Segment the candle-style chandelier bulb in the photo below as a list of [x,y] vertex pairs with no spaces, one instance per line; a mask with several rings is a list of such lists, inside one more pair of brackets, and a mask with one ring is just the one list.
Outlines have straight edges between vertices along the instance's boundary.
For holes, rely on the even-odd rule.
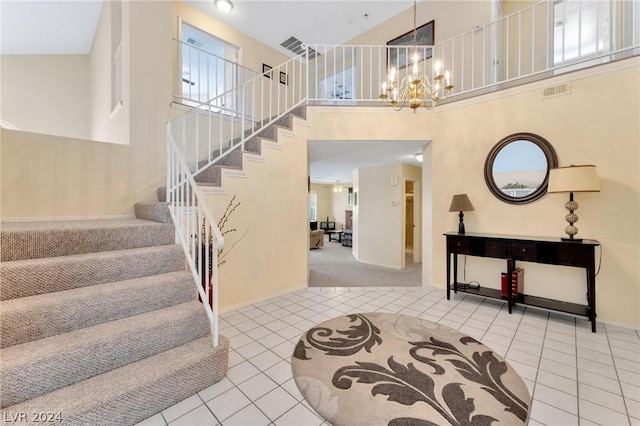
[[396,78],[396,68],[392,67],[389,72],[388,77],[388,81],[382,82],[382,90],[379,97],[385,105],[393,107],[396,111],[401,110],[406,104],[415,111],[421,106],[430,109],[434,108],[438,102],[447,98],[454,87],[451,81],[451,76],[449,71],[445,70],[443,75],[440,71],[443,69],[441,61],[437,60],[434,65],[432,82],[426,74],[419,75],[419,67],[420,57],[417,44],[417,27],[416,23],[417,9],[417,0],[414,0],[414,29],[413,34],[414,38],[412,59],[413,63],[410,75],[409,73],[399,82]]

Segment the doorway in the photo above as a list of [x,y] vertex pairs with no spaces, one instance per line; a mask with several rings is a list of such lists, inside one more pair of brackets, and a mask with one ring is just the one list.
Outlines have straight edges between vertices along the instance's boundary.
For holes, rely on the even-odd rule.
[[406,181],[405,184],[405,252],[406,263],[413,263],[414,241],[414,229],[415,225],[414,220],[414,186],[412,181]]
[[422,262],[422,208],[421,183],[415,180],[405,179],[404,184],[404,190],[403,235],[403,267]]

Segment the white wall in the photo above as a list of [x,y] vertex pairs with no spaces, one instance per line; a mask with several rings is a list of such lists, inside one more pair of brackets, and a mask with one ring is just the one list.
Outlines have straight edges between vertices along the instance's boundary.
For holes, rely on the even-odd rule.
[[130,2],[122,1],[122,67],[123,71],[122,84],[122,106],[115,111],[112,110],[111,99],[112,88],[111,21],[112,2],[104,1],[90,53],[90,104],[91,110],[90,127],[91,133],[89,139],[124,144],[130,143],[130,119],[131,109],[130,86],[130,32]]
[[404,246],[403,242],[404,222],[404,182],[400,163],[386,165],[363,167],[358,169],[359,194],[358,199],[359,208],[358,225],[359,230],[357,235],[359,248],[357,259],[362,262],[400,269],[404,266]]
[[89,55],[1,55],[1,73],[0,90],[2,94],[0,103],[1,119],[10,123],[23,131],[85,139],[90,136],[90,104]]

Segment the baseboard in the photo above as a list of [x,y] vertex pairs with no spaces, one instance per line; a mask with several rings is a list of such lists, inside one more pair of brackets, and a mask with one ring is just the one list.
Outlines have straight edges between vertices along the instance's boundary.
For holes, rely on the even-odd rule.
[[101,220],[124,219],[135,219],[135,215],[101,215],[99,216],[65,216],[43,217],[25,217],[3,218],[0,219],[0,222],[24,222],[28,221],[31,222],[54,221],[68,221],[91,220]]
[[305,283],[304,285],[288,289],[265,296],[250,300],[245,302],[220,309],[219,313],[222,314],[239,309],[258,303],[277,297],[279,297],[290,293],[309,288]]

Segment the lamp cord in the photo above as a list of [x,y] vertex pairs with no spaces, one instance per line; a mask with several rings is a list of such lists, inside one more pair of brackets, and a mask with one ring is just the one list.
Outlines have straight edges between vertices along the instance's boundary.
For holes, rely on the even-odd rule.
[[466,277],[466,265],[467,257],[465,254],[464,258],[463,271],[463,282],[462,284],[468,288],[476,289],[480,289],[480,283],[474,280],[473,281],[467,282]]
[[595,274],[595,277],[597,277],[600,272],[601,267],[602,255],[603,247],[602,249],[602,244],[600,244],[598,267],[598,268]]

